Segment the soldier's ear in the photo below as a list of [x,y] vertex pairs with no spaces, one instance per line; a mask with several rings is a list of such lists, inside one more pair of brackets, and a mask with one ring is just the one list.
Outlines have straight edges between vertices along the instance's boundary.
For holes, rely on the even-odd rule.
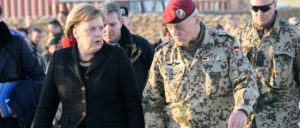
[[196,15],[195,18],[196,24],[200,24],[201,21],[201,17],[198,15]]

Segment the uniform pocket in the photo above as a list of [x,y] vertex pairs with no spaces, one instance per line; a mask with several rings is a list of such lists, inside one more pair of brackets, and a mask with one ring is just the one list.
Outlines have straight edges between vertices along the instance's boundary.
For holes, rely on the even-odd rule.
[[164,67],[165,67],[163,73],[165,83],[164,90],[165,88],[166,102],[174,102],[178,101],[179,95],[178,97],[178,92],[181,91],[183,83],[181,82],[185,82],[184,80],[185,66],[180,64],[176,64],[172,63],[174,64],[165,64]]
[[274,54],[271,76],[271,80],[272,78],[274,82],[271,81],[271,85],[275,88],[282,89],[287,89],[288,87],[288,83],[291,82],[292,72],[293,68],[293,60],[294,56],[292,53],[283,51],[276,51]]
[[204,74],[203,74],[206,93],[206,94],[211,95],[220,96],[224,96],[231,92],[231,87],[229,82],[228,67],[229,66],[227,62],[225,61],[206,61],[208,62],[203,62],[203,68]]
[[167,78],[166,79],[170,81],[178,80],[183,77],[184,72],[185,68],[184,70],[184,65],[177,65],[169,64],[171,65],[166,64],[165,67],[165,74]]

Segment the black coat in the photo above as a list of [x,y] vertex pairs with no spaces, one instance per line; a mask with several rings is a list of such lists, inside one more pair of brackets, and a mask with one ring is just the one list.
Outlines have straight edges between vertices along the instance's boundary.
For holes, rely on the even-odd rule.
[[36,115],[34,119],[33,128],[49,128],[56,112],[60,100],[62,103],[62,117],[58,124],[60,124],[62,128],[75,128],[85,116],[88,128],[144,128],[144,117],[141,102],[138,93],[132,67],[128,59],[124,53],[120,48],[108,45],[103,45],[102,49],[97,52],[93,58],[90,66],[84,76],[87,82],[84,82],[79,69],[77,44],[69,48],[62,49],[54,53],[48,69],[44,87],[41,96]]
[[148,70],[149,70],[153,59],[154,53],[154,47],[144,38],[138,35],[132,34],[130,32],[127,28],[123,25],[121,29],[121,38],[118,43],[125,51],[127,56],[128,56],[132,63],[137,80],[137,86],[141,96],[143,91],[148,77]]

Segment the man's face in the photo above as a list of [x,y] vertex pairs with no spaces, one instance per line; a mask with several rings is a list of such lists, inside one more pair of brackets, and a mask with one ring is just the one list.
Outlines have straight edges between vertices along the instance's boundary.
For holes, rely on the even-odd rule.
[[272,0],[250,0],[250,6],[253,22],[258,25],[263,27],[264,26],[269,23],[272,19],[276,10],[276,1]]
[[32,27],[33,23],[31,22],[33,22],[31,17],[30,16],[26,16],[25,19],[25,27],[29,28]]
[[60,27],[52,24],[49,24],[48,27],[49,32],[53,35],[58,35],[56,34],[62,33],[62,31]]
[[105,20],[104,29],[104,33],[103,37],[106,42],[109,43],[116,43],[120,40],[121,36],[121,30],[122,24],[119,17],[118,18],[118,14],[115,12],[110,12],[112,13],[108,13],[106,18]]
[[194,40],[194,36],[197,31],[196,28],[199,27],[199,23],[196,22],[196,20],[195,16],[191,16],[181,22],[176,24],[167,24],[168,31],[170,32],[172,39],[174,39],[177,45],[180,46],[188,46],[190,42]]
[[40,41],[42,37],[42,33],[36,32],[38,31],[33,31],[31,35],[31,41],[36,44],[40,43]]
[[58,13],[58,14],[57,18],[60,23],[60,24],[65,25],[66,21],[66,16],[62,13]]

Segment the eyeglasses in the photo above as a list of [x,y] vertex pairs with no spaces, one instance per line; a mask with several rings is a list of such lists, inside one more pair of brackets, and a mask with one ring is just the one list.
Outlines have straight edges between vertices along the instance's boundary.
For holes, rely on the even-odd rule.
[[251,9],[255,12],[258,12],[259,10],[264,13],[265,12],[269,11],[271,8],[270,6],[274,3],[274,0],[272,2],[272,3],[262,6],[256,6],[250,5]]
[[167,26],[167,28],[171,29],[175,29],[179,31],[183,30],[184,27],[182,26],[185,24],[180,24],[182,23],[178,24],[169,24],[165,25]]
[[186,26],[188,21],[192,19],[194,16],[195,15],[192,15],[190,16],[180,23],[174,24],[168,24],[165,26],[169,29],[175,29],[179,31],[182,31],[185,27]]

